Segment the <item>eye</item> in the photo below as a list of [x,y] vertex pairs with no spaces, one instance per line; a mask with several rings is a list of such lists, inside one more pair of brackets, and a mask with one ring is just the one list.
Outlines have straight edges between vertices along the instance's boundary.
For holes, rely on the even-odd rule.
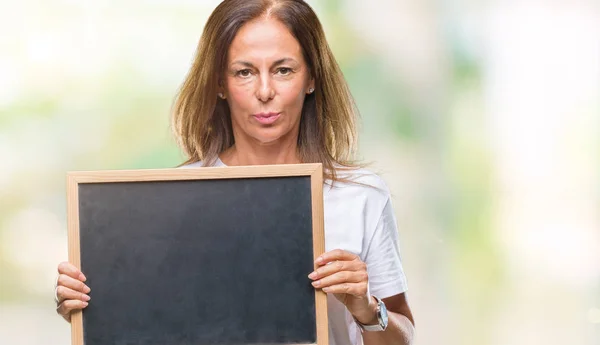
[[291,68],[283,67],[282,67],[277,70],[278,73],[285,76],[285,75],[289,75],[292,71],[292,69]]
[[248,69],[244,69],[236,72],[236,76],[241,76],[239,77],[245,78],[249,77],[251,75],[251,71]]

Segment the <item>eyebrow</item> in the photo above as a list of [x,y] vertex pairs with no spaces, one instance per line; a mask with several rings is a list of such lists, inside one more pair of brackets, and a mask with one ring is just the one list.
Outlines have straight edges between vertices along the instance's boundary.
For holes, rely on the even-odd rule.
[[[289,63],[294,62],[295,64],[296,60],[292,58],[283,58],[274,62],[271,66],[271,67],[279,65],[287,62]],[[247,67],[254,67],[254,65],[250,62],[242,60],[237,60],[233,62],[232,61],[231,65],[237,64],[241,64]]]

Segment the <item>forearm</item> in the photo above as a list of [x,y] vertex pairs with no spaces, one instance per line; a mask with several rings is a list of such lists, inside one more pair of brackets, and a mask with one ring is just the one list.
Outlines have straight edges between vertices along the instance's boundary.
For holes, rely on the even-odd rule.
[[364,345],[409,345],[413,343],[414,331],[414,326],[408,318],[402,314],[388,311],[388,325],[385,331],[377,332],[364,332],[362,333]]

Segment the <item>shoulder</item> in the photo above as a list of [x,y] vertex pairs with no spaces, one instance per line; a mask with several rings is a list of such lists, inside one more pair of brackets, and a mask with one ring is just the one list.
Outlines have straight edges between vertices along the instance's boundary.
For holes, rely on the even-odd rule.
[[362,168],[351,169],[347,168],[335,170],[339,181],[332,182],[328,180],[327,185],[334,189],[348,189],[385,198],[389,197],[390,191],[384,180],[377,174],[370,170]]
[[338,248],[357,254],[366,262],[368,252],[376,233],[382,233],[382,227],[386,227],[385,231],[394,231],[393,224],[386,221],[393,218],[391,203],[391,194],[386,183],[378,174],[366,169],[344,169],[335,171],[340,180],[333,182],[327,181],[323,186],[326,245],[327,250]]
[[390,201],[391,195],[389,188],[383,179],[375,173],[365,168],[360,168],[356,169],[340,169],[336,171],[339,181],[332,182],[328,180],[324,186],[323,191],[326,203],[345,207],[352,208],[354,212],[359,212],[363,214],[367,214],[371,217],[379,218],[386,205]]

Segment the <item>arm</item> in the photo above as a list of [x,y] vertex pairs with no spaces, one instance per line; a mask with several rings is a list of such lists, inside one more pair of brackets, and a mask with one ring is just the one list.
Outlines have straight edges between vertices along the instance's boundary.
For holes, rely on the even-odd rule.
[[[374,298],[368,293],[368,277],[366,265],[357,255],[338,249],[326,253],[320,256],[315,263],[321,267],[308,276],[313,280],[313,286],[321,289],[327,293],[333,293],[335,297],[343,303],[351,314],[362,324],[377,324],[377,304]],[[413,317],[407,302],[405,293],[401,293],[384,299],[389,317],[388,326],[385,331],[377,332],[363,332],[364,345],[408,345],[412,344],[414,334]]]
[[371,241],[365,246],[364,263],[358,255],[341,250],[335,250],[321,255],[316,262],[318,269],[308,277],[314,280],[313,285],[327,293],[333,293],[338,300],[343,303],[356,320],[365,325],[372,325],[377,324],[377,303],[370,293],[381,298],[386,305],[388,312],[388,325],[385,331],[362,333],[364,345],[383,345],[412,344],[414,335],[414,320],[408,304],[405,292],[407,288],[404,274],[401,263],[399,247],[399,236],[389,195],[374,228],[368,237]]
[[[363,332],[362,334],[365,345],[381,345],[385,344],[396,345],[409,345],[413,343],[414,333],[414,320],[409,306],[408,305],[405,292],[400,294],[383,299],[387,309],[389,319],[388,326],[384,332]],[[363,320],[358,319],[361,323],[368,324],[377,324],[376,309],[372,309],[371,319],[367,321],[368,316]],[[377,308],[374,302],[372,308]]]

